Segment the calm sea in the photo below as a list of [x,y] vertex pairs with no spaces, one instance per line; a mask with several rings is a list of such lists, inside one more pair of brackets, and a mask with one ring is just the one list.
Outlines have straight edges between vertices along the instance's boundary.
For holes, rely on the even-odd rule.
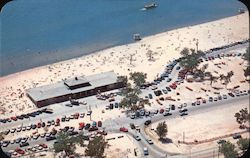
[[1,61],[0,70],[0,75],[2,76],[34,67],[39,66],[88,54],[101,49],[117,45],[133,42],[132,35],[139,32],[142,36],[146,36],[184,26],[197,24],[222,18],[238,14],[238,8],[246,8],[243,4],[236,0],[157,0],[158,7],[152,10],[144,11],[142,9],[144,5],[153,1],[147,0],[16,0],[9,3],[5,6],[0,14],[0,18],[1,22],[0,26],[1,30],[0,57]]

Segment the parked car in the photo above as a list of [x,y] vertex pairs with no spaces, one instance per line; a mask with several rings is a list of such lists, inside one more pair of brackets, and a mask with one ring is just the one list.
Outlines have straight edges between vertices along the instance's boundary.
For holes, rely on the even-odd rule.
[[149,126],[147,125],[151,124],[151,120],[146,120],[148,121],[145,121],[144,125]]
[[216,97],[214,97],[214,101],[218,101],[218,98]]
[[84,130],[88,130],[89,129],[91,125],[88,123],[87,123],[84,128],[86,129]]
[[153,98],[152,94],[147,94],[149,95],[149,99],[153,99]]
[[163,93],[166,94],[169,92],[165,89],[162,89]]
[[134,140],[140,141],[142,139],[137,135],[132,136],[136,139]]
[[164,109],[160,109],[160,113],[163,113],[164,111]]
[[233,139],[237,139],[241,138],[241,135],[239,133],[235,133],[233,136]]
[[56,140],[55,139],[57,138],[54,136],[49,136],[51,137],[46,137],[46,141]]
[[232,93],[228,93],[229,96],[234,97],[234,94]]
[[165,88],[170,92],[172,90],[168,87]]
[[16,130],[16,128],[13,128],[9,131],[12,133],[14,133]]
[[226,142],[225,140],[221,139],[217,141],[218,144],[222,144]]
[[145,140],[151,145],[154,144],[152,140],[150,139]]
[[10,141],[3,141],[2,145],[3,147],[7,147],[10,143]]
[[213,98],[211,97],[209,97],[209,102],[212,102],[213,100]]
[[98,127],[102,127],[102,121],[98,121],[97,124]]
[[178,111],[181,113],[183,113],[188,111],[189,110],[185,108]]
[[18,146],[22,147],[29,146],[29,143],[27,142],[23,142],[25,143],[20,143],[20,145]]
[[172,115],[172,113],[166,112],[162,115],[164,116],[168,116]]
[[120,131],[124,132],[128,132],[128,129],[124,127],[122,127],[121,126]]
[[81,113],[80,116],[80,118],[84,118],[85,114],[86,113]]
[[181,115],[179,116],[184,116],[189,114],[185,112],[183,112],[179,114]]
[[24,155],[25,153],[25,151],[19,148],[16,148],[15,151],[16,152],[19,154]]

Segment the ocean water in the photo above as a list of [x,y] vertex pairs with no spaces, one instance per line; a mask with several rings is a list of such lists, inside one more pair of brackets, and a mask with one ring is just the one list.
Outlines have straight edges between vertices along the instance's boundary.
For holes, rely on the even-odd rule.
[[133,33],[140,33],[142,37],[181,27],[188,25],[193,25],[218,19],[230,16],[236,15],[239,8],[247,9],[242,3],[236,0],[156,0],[158,7],[154,9],[143,11],[142,9],[145,4],[153,2],[149,0],[52,0],[16,0],[9,3],[5,6],[0,14],[0,26],[1,32],[0,36],[1,40],[0,45],[0,76],[6,75],[31,68],[63,60],[74,58],[100,50],[109,47],[133,42]]

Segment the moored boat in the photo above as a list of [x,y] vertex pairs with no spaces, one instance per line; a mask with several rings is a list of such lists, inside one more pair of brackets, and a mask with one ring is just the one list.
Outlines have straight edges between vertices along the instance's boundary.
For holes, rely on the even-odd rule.
[[155,3],[150,3],[152,4],[148,4],[143,7],[146,9],[151,9],[157,7],[157,4]]

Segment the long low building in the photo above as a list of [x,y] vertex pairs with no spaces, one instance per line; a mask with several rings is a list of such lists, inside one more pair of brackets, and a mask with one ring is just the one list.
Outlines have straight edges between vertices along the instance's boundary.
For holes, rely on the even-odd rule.
[[99,92],[103,92],[121,88],[124,87],[124,83],[120,80],[119,80],[117,76],[113,71],[108,71],[110,72],[106,72],[89,76],[85,76],[77,77],[70,79],[64,80],[54,84],[38,87],[27,90],[27,95],[37,107],[41,107],[70,100],[71,99],[76,99],[83,98],[89,96],[95,95]]

